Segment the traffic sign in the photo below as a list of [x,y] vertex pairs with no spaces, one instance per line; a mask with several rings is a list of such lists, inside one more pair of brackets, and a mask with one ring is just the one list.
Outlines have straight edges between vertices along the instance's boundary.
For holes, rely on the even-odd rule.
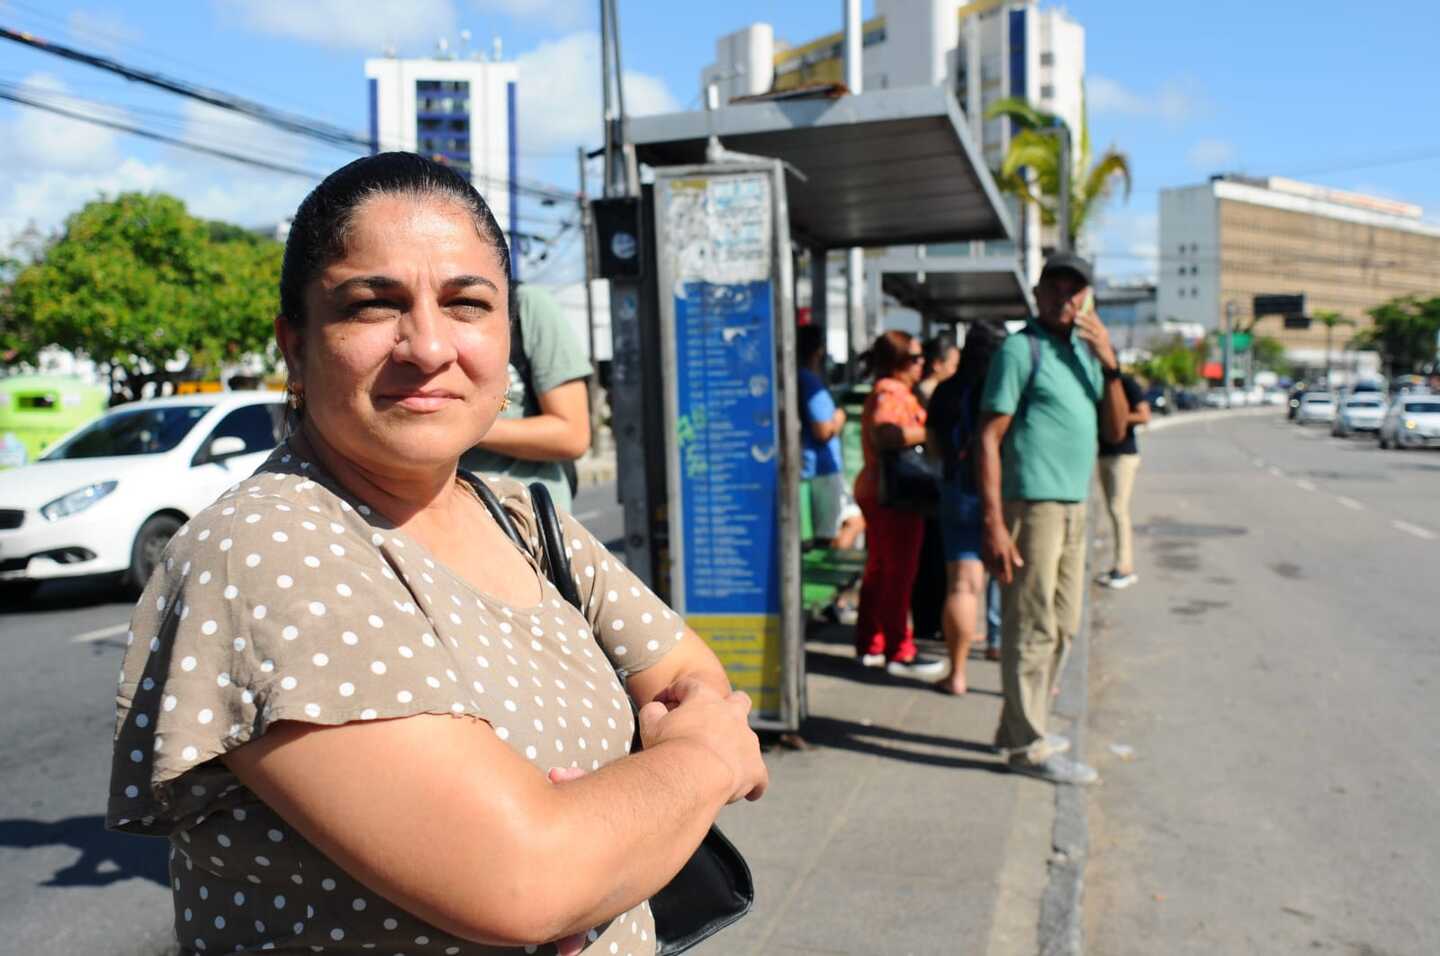
[[1247,332],[1236,332],[1231,334],[1231,347],[1234,352],[1242,352],[1246,351],[1250,348],[1252,341],[1252,334]]

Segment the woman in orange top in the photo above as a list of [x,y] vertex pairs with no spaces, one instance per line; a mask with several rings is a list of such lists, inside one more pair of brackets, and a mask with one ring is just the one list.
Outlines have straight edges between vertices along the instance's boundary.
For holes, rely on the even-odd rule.
[[942,660],[918,657],[909,620],[910,597],[917,572],[924,530],[923,519],[918,513],[880,505],[878,490],[883,453],[924,443],[926,414],[913,391],[922,374],[923,358],[920,342],[907,333],[892,329],[879,335],[871,350],[875,387],[865,404],[861,422],[864,465],[856,480],[855,497],[866,519],[867,552],[855,636],[857,657],[868,666],[885,665],[892,675],[914,677],[936,677],[946,669]]

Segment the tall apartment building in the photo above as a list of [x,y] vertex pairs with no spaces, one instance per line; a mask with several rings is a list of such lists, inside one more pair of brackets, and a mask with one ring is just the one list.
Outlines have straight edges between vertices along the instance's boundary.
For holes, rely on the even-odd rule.
[[[1402,294],[1433,295],[1440,289],[1440,226],[1425,223],[1419,206],[1282,179],[1220,175],[1201,185],[1163,190],[1160,198],[1158,311],[1161,319],[1198,322],[1211,329],[1219,327],[1228,303],[1239,325],[1249,325],[1254,294],[1305,293],[1309,312],[1333,310],[1356,324],[1333,330],[1330,345],[1337,356],[1354,333],[1372,324],[1364,311]],[[1255,332],[1280,339],[1291,361],[1307,370],[1327,367],[1327,329],[1315,322],[1307,330],[1285,329],[1279,317],[1262,318]]]
[[[953,91],[988,166],[997,170],[1009,145],[1013,124],[1001,119],[986,121],[983,113],[999,98],[1017,96],[1064,119],[1077,136],[1081,121],[1085,64],[1085,30],[1062,10],[1041,10],[1036,0],[981,0],[969,4],[947,0],[875,0],[875,16],[863,24],[862,73],[865,90],[944,84]],[[758,23],[716,40],[716,61],[700,71],[702,91],[714,84],[722,103],[738,97],[797,89],[808,85],[843,82],[843,33],[837,32],[794,46],[776,40],[770,24]],[[1043,246],[1052,245],[1051,237],[1041,235],[1037,212],[1011,200],[1013,220],[1022,227],[1022,261],[1030,278],[1038,277]],[[1009,244],[988,243],[987,253],[1003,251]],[[936,254],[953,254],[956,250],[933,247]]]
[[370,137],[380,150],[413,151],[461,169],[486,200],[513,249],[517,248],[515,232],[518,218],[517,66],[513,63],[461,58],[385,58],[367,59],[364,70],[368,79]]

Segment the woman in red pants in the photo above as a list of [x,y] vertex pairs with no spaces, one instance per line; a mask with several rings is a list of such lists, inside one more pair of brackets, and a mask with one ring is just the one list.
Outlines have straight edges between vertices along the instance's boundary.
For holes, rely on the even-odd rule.
[[864,465],[856,480],[855,498],[865,517],[867,558],[863,577],[855,636],[857,657],[867,666],[885,666],[892,675],[932,679],[945,671],[945,662],[917,655],[909,619],[910,597],[917,572],[924,529],[923,519],[918,513],[880,505],[878,490],[882,453],[924,443],[926,414],[912,390],[922,375],[923,357],[920,341],[907,333],[892,329],[879,335],[870,351],[876,384],[865,404],[861,422]]

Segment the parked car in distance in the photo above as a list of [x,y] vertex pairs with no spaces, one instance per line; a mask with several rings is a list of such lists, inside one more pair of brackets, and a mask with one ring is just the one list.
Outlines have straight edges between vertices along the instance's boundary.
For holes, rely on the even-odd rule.
[[1174,411],[1174,404],[1168,389],[1160,385],[1152,385],[1144,391],[1143,400],[1148,403],[1153,414],[1168,415]]
[[115,572],[132,594],[143,588],[171,536],[188,520],[236,482],[250,475],[279,441],[284,415],[282,392],[237,392],[146,400],[119,406],[56,442],[38,462],[0,473],[0,591],[6,599],[21,600],[44,579]]
[[1287,393],[1284,389],[1277,387],[1272,387],[1264,390],[1262,400],[1264,405],[1269,406],[1278,406],[1285,405],[1287,401]]
[[1381,392],[1362,391],[1347,398],[1341,403],[1335,415],[1331,433],[1339,437],[1348,437],[1358,432],[1377,432],[1385,411],[1384,405],[1381,400]]
[[1211,388],[1204,393],[1203,398],[1203,405],[1207,408],[1225,408],[1227,400],[1225,391],[1220,388]]
[[1202,400],[1199,394],[1189,389],[1180,389],[1175,394],[1175,408],[1179,411],[1192,411],[1202,407]]
[[1329,423],[1334,420],[1336,409],[1330,393],[1318,391],[1308,391],[1302,396],[1295,418],[1296,424],[1303,425],[1317,423]]
[[1391,403],[1379,427],[1378,439],[1381,449],[1393,447],[1404,449],[1440,445],[1440,396],[1419,394],[1407,394],[1396,397]]

